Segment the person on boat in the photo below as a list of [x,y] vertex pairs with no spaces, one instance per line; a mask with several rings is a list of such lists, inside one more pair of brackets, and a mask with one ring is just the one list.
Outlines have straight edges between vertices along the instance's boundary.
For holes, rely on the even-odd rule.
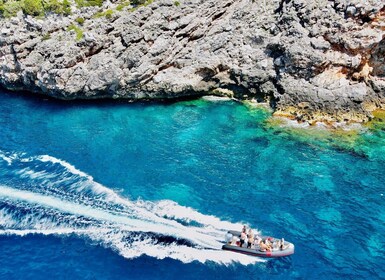
[[254,241],[254,247],[260,246],[259,245],[262,240],[261,238],[257,236]]
[[260,250],[260,251],[264,252],[267,251],[271,251],[271,247],[268,245],[267,245],[261,240],[259,244]]
[[262,240],[261,236],[259,234],[255,234],[257,235],[254,235],[255,243],[255,245],[259,245],[259,244]]
[[243,245],[246,241],[247,237],[246,232],[242,231],[240,238],[240,247],[243,247]]
[[275,239],[273,243],[273,250],[283,250],[280,248],[282,248],[281,244],[281,240],[279,239]]
[[274,240],[272,237],[267,237],[265,240],[265,244],[271,247],[272,247]]
[[265,245],[269,248],[266,250],[271,251],[272,245],[271,240],[270,242],[271,238],[269,236],[267,239],[266,237],[264,244],[265,242]]
[[237,244],[238,238],[236,236],[232,236],[232,239],[231,239],[229,244],[233,246],[237,246]]
[[246,233],[247,227],[246,229],[246,225],[244,225],[242,229],[242,232]]
[[247,248],[251,248],[251,247],[254,243],[254,234],[251,228],[250,228],[248,233],[247,235],[248,241]]
[[279,246],[280,250],[284,250],[285,248],[285,242],[283,237],[280,241],[280,242]]

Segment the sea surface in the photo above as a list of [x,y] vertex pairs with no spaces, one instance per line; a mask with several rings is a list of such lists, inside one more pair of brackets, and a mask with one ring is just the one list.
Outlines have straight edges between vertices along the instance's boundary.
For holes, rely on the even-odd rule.
[[[65,102],[0,91],[0,279],[385,279],[385,129],[381,123],[350,131],[331,132],[326,130],[283,127],[267,111],[231,101],[219,102],[200,100],[165,104],[116,102]],[[227,229],[241,229],[243,223],[267,235],[286,239],[296,244],[295,255],[286,258],[267,260],[219,250]]]

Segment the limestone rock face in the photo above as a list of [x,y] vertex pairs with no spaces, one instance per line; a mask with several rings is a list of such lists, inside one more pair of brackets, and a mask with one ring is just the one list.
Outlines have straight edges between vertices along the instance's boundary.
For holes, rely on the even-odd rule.
[[[292,114],[299,119],[312,119],[315,112],[322,112],[337,119],[339,115],[359,121],[369,120],[372,110],[383,107],[385,98],[385,3],[381,0],[369,0],[364,2],[357,0],[297,0],[291,1],[269,0],[182,0],[178,6],[173,0],[154,0],[152,4],[135,8],[127,7],[120,12],[116,8],[119,2],[105,2],[103,8],[113,10],[112,17],[96,16],[100,8],[73,9],[71,16],[47,15],[43,20],[21,14],[11,19],[0,19],[0,85],[11,90],[25,90],[44,94],[62,99],[126,98],[131,99],[164,99],[203,95],[208,92],[221,93],[243,99],[254,99],[270,103],[277,112],[283,112],[287,109],[298,108],[299,114]],[[86,19],[81,26],[75,20],[80,17]],[[74,24],[78,30],[69,27]]]

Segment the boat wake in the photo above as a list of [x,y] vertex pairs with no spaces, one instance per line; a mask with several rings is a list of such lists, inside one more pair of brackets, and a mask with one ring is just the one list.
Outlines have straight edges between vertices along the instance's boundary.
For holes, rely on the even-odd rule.
[[216,217],[202,214],[191,208],[185,207],[169,200],[155,202],[139,200],[135,202],[121,196],[112,190],[98,183],[89,175],[77,169],[69,163],[48,155],[28,157],[24,154],[9,153],[0,151],[0,235],[16,235],[23,236],[31,234],[52,235],[74,235],[91,240],[95,243],[111,249],[126,258],[134,258],[145,255],[160,259],[169,258],[175,259],[186,263],[196,261],[204,263],[210,261],[222,264],[230,264],[234,262],[245,264],[255,263],[262,260],[253,257],[221,251],[225,231],[231,229],[235,230],[240,229],[242,225],[223,221]]

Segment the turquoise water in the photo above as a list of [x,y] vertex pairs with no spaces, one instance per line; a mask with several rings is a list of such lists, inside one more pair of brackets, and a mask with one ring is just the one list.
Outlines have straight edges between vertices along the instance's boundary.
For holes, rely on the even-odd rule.
[[[71,278],[82,279],[194,279],[207,278],[240,279],[246,277],[256,279],[364,279],[378,279],[385,276],[384,238],[385,226],[385,169],[385,132],[381,126],[346,137],[318,131],[301,132],[272,127],[269,122],[269,113],[260,109],[253,109],[234,102],[189,101],[170,104],[109,102],[62,102],[2,92],[0,110],[0,279],[67,279]],[[291,257],[268,261],[218,250],[227,228],[241,229],[243,222],[267,235],[282,237],[296,244],[296,253]]]

